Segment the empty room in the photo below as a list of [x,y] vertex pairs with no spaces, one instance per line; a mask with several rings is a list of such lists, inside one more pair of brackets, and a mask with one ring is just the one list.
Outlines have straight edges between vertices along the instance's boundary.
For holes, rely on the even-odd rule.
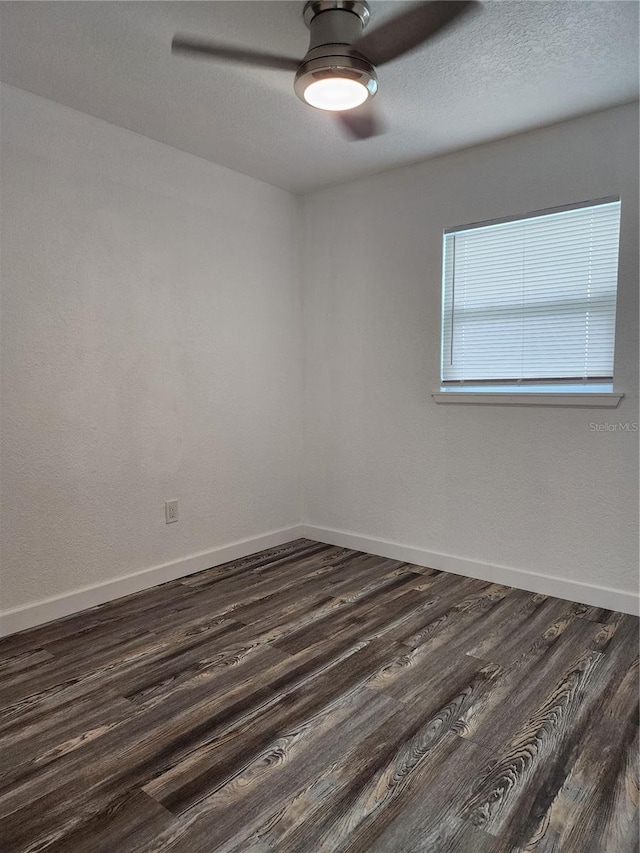
[[11,853],[638,853],[639,379],[639,3],[634,0],[299,0],[214,0],[210,2],[0,2],[0,850]]

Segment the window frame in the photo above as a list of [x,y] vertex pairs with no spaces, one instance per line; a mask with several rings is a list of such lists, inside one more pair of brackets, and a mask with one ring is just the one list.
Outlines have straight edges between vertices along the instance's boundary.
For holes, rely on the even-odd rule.
[[[445,249],[447,235],[530,219],[618,202],[622,213],[622,196],[616,195],[531,211],[527,213],[474,222],[444,229],[442,233],[441,250],[441,274],[442,278],[440,320],[440,362],[439,366],[440,386],[431,394],[436,403],[468,403],[484,405],[524,405],[598,407],[615,408],[625,394],[613,389],[613,378],[573,379],[549,379],[443,380],[443,357],[445,310]],[[618,283],[616,281],[616,301]]]

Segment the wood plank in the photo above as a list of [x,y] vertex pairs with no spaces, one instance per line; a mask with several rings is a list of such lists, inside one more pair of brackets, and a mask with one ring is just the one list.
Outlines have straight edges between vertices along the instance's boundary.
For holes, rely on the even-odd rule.
[[[397,816],[388,826],[384,826],[384,813],[375,819],[360,832],[350,838],[341,849],[346,853],[386,853],[391,850],[406,853],[468,853],[495,853],[495,840],[459,818],[457,811],[469,781],[487,759],[481,747],[466,742],[449,732],[422,771],[407,795]],[[379,833],[377,823],[383,823],[384,829]]]
[[221,648],[220,637],[224,638],[222,645],[229,645],[228,634],[240,629],[240,625],[229,620],[221,620],[211,624],[208,631],[194,636],[188,636],[172,643],[156,634],[145,634],[101,650],[96,653],[76,654],[54,659],[45,675],[22,673],[5,680],[0,689],[0,708],[6,708],[61,684],[69,686],[81,682],[86,691],[92,690],[98,680],[105,687],[126,672],[145,670],[160,660],[166,669],[171,665],[179,671],[188,661],[208,661],[215,659]]
[[151,798],[137,788],[123,793],[109,802],[105,808],[84,820],[84,802],[78,808],[71,811],[71,819],[65,824],[52,825],[48,817],[46,802],[40,804],[43,808],[25,816],[25,821],[5,822],[2,831],[4,849],[13,853],[26,853],[35,850],[29,839],[38,837],[37,849],[45,849],[52,853],[133,853],[150,840],[155,838],[171,825],[173,816]]
[[[562,675],[550,689],[538,690],[536,702],[530,701],[531,713],[512,735],[505,738],[515,726],[504,723],[500,734],[494,732],[484,740],[485,747],[490,743],[496,757],[490,761],[478,780],[460,815],[490,833],[504,838],[522,818],[525,813],[534,814],[541,798],[551,803],[562,782],[562,777],[575,759],[579,743],[584,739],[584,726],[589,719],[600,718],[597,686],[606,669],[606,657],[602,654],[588,649],[578,660],[566,667]],[[598,726],[600,738],[604,728]],[[590,683],[595,689],[588,694]]]
[[119,853],[134,853],[157,837],[170,826],[173,819],[171,814],[151,798],[137,788],[120,795],[112,800],[107,807],[86,821],[79,822],[72,831],[63,835],[45,848],[49,853]]
[[540,853],[553,853],[558,850],[574,853],[585,851],[614,851],[618,853],[638,851],[638,810],[640,799],[638,788],[638,730],[631,720],[625,727],[607,721],[604,725],[590,731],[586,738],[575,741],[554,757],[552,762],[545,770],[545,782],[538,785],[530,807],[521,809],[500,836],[503,845],[521,846],[524,851],[534,849]]
[[273,572],[283,567],[294,568],[306,559],[319,560],[328,559],[330,563],[342,549],[302,539],[290,543],[214,567],[182,579],[182,583],[192,588],[198,589],[223,584],[230,580],[247,579],[248,575]]
[[37,667],[42,671],[46,671],[48,664],[53,658],[52,652],[42,649],[37,649],[33,651],[25,651],[13,656],[5,657],[0,664],[0,684],[8,678],[17,673],[22,673],[26,670],[32,671]]
[[332,607],[332,612],[317,619],[311,624],[296,628],[286,636],[278,640],[276,644],[281,650],[294,654],[324,637],[354,624],[360,626],[361,632],[369,631],[389,620],[414,608],[427,597],[427,593],[419,590],[424,581],[424,576],[413,573],[409,573],[386,582],[377,589],[353,601],[349,601],[347,607]]
[[[176,607],[180,602],[189,599],[194,592],[175,580],[166,584],[146,590],[100,605],[77,614],[0,639],[0,660],[26,650],[31,651],[45,647],[52,642],[66,638],[73,638],[73,642],[80,643],[86,642],[92,630],[109,622],[114,632],[121,631],[123,621],[132,620],[138,624],[142,618],[160,620],[167,607]],[[133,627],[129,621],[129,628]]]
[[336,709],[363,685],[369,675],[381,665],[388,653],[381,645],[370,644],[350,655],[331,668],[330,672],[304,682],[283,694],[250,719],[245,718],[233,727],[224,731],[220,737],[199,751],[198,755],[179,762],[143,788],[174,813],[182,813],[207,793],[223,785],[246,763],[247,754],[257,753],[267,748],[284,728],[300,725],[322,713],[326,706]]
[[[184,757],[204,746],[222,729],[249,714],[256,707],[274,698],[269,688],[259,690],[259,675],[272,661],[281,661],[282,655],[271,649],[256,649],[253,654],[240,661],[231,679],[220,678],[206,683],[196,699],[181,692],[175,702],[164,699],[161,703],[137,709],[125,721],[102,736],[61,757],[54,763],[34,774],[24,773],[19,781],[0,790],[0,817],[5,818],[21,810],[28,812],[35,800],[46,799],[50,817],[66,818],[68,800],[83,791],[90,793],[100,809],[105,798],[110,799],[119,786],[129,789],[134,784],[162,772]],[[100,800],[95,796],[99,788],[104,788]],[[11,820],[22,820],[19,814]]]
[[17,785],[25,776],[30,777],[41,772],[44,767],[100,738],[113,728],[128,720],[135,709],[131,702],[119,696],[103,693],[99,702],[93,694],[76,701],[71,705],[45,715],[34,721],[0,737],[0,767],[4,768],[0,778],[0,793],[10,786]]
[[[357,737],[365,736],[384,721],[397,708],[394,702],[386,697],[372,695],[365,689],[352,690],[338,701],[332,703],[302,723],[285,728],[277,740],[208,797],[195,803],[178,818],[162,841],[167,850],[189,849],[194,852],[214,849],[220,853],[236,845],[237,840],[259,825],[273,808],[282,808],[290,799],[292,791],[309,783],[326,763],[331,764],[341,757],[357,731]],[[243,790],[242,802],[238,802],[237,790]]]
[[310,785],[298,789],[284,808],[272,812],[257,829],[238,844],[240,836],[236,834],[234,850],[275,849],[283,853],[292,853],[306,845],[311,849],[342,850],[346,840],[363,849],[397,817],[420,786],[416,780],[421,779],[441,760],[441,744],[444,739],[455,748],[473,752],[478,748],[465,746],[450,737],[458,715],[471,703],[476,692],[485,686],[484,673],[474,672],[467,675],[457,672],[457,676],[451,684],[437,692],[425,691],[423,699],[400,707],[390,718],[382,721],[368,737],[363,738],[337,761],[314,778]]

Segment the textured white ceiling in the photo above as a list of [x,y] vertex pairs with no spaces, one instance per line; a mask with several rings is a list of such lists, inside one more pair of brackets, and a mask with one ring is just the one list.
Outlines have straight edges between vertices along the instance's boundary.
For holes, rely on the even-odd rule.
[[[553,0],[495,0],[418,51],[380,69],[380,91],[375,101],[389,126],[386,135],[362,142],[347,142],[326,115],[304,105],[294,96],[292,75],[170,55],[170,40],[176,31],[303,57],[309,36],[301,17],[303,3],[274,0],[209,2],[0,2],[0,79],[11,84],[289,190],[303,192],[626,102],[638,98],[638,4],[632,0]],[[409,4],[372,0],[372,27]]]

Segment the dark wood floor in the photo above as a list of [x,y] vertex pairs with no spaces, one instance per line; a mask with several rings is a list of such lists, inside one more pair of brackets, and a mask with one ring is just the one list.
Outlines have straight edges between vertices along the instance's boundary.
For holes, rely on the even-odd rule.
[[638,619],[305,540],[299,540],[0,641],[0,768],[0,836],[3,851],[233,853],[363,851],[497,853],[509,851],[627,853],[638,850]]

